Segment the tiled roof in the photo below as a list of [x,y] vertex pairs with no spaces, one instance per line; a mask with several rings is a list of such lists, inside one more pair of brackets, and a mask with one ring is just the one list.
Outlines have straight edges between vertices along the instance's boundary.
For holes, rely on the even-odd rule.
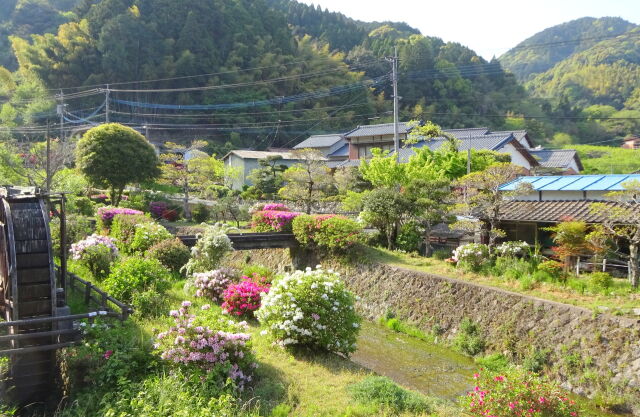
[[315,148],[330,147],[343,139],[343,134],[328,134],[326,135],[315,135],[311,136],[305,140],[294,147],[294,149],[311,148]]
[[633,180],[640,181],[640,175],[636,174],[613,174],[611,175],[577,175],[555,176],[523,176],[501,186],[499,190],[506,191],[512,191],[516,189],[520,183],[530,183],[534,191],[618,191],[623,190],[622,184]]
[[[577,200],[575,201],[512,201],[507,203],[503,208],[501,217],[503,221],[521,221],[544,222],[556,223],[569,218],[582,221],[589,223],[600,223],[608,217],[607,212],[601,212],[595,213],[591,211],[591,205],[595,201],[583,200]],[[614,207],[619,203],[613,202],[598,202]]]
[[488,128],[484,127],[479,128],[474,128],[452,129],[443,129],[444,132],[448,133],[461,140],[471,136],[472,137],[484,135],[490,133]]
[[[459,141],[458,146],[459,151],[467,151],[469,148],[478,150],[481,149],[496,150],[502,147],[507,142],[514,139],[511,134],[507,133],[508,134],[490,135],[484,135],[473,137]],[[428,147],[434,151],[440,148],[447,140],[443,138],[436,138],[427,140],[421,141],[410,147],[399,149],[400,157],[401,161],[407,161],[409,157],[415,154],[414,148]]]
[[[343,135],[348,138],[357,137],[377,136],[386,135],[394,135],[394,123],[388,123],[386,124],[382,124],[359,126],[355,129]],[[398,126],[398,130],[400,134],[406,134],[411,130],[409,126],[409,122],[400,122]]]
[[522,143],[522,142],[523,137],[526,141],[527,145],[528,148],[532,147],[532,143],[531,142],[528,138],[526,130],[519,130],[515,131],[497,131],[491,132],[492,134],[511,133],[515,138],[517,140]]
[[569,168],[572,162],[576,161],[579,169],[581,165],[578,159],[576,159],[577,151],[575,150],[568,149],[564,150],[528,150],[537,159],[541,166],[549,168]]
[[289,160],[294,160],[298,159],[293,153],[289,152],[273,152],[263,151],[241,150],[233,150],[223,157],[225,160],[230,154],[234,154],[241,158],[246,159],[264,159],[270,156],[280,156],[284,159]]

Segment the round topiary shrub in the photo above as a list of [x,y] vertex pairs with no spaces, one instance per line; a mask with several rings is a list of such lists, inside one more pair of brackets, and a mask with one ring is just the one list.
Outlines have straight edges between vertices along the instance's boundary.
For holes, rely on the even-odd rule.
[[154,245],[164,240],[171,239],[173,236],[166,228],[161,225],[154,222],[145,222],[135,226],[135,232],[130,245],[130,252],[144,252]]
[[454,250],[452,258],[456,261],[458,266],[473,271],[479,271],[484,265],[488,263],[490,259],[488,246],[483,244],[473,243],[462,245]]
[[211,210],[204,204],[200,203],[195,206],[191,211],[192,220],[198,223],[203,223],[210,219],[211,215]]
[[178,238],[173,239],[167,239],[159,242],[150,247],[145,253],[147,257],[159,260],[161,263],[171,271],[175,273],[179,273],[183,267],[189,261],[190,255],[190,249]]
[[269,284],[264,284],[255,280],[245,276],[240,283],[234,284],[230,284],[223,292],[223,301],[222,308],[229,314],[237,316],[249,316],[260,307],[263,294],[268,293],[270,289]]
[[216,270],[200,273],[193,273],[193,286],[197,289],[195,295],[198,297],[206,297],[216,302],[221,302],[223,299],[223,293],[229,285],[233,283],[235,276],[235,271],[227,268],[221,268]]
[[354,309],[355,297],[344,285],[337,273],[320,269],[312,270],[308,267],[306,271],[295,271],[274,282],[269,293],[262,299],[262,306],[255,315],[276,342],[284,346],[299,346],[341,353],[347,355],[355,351],[355,344],[361,321]]
[[111,265],[119,255],[114,239],[107,236],[93,234],[85,239],[71,245],[71,251],[72,259],[79,261],[87,267],[96,279],[101,280],[110,274]]
[[131,257],[125,259],[120,263],[114,266],[110,274],[103,282],[103,289],[112,296],[120,301],[127,303],[131,303],[134,298],[134,294],[151,291],[162,294],[170,287],[171,274],[168,269],[155,259],[148,259],[137,257]]
[[263,210],[257,212],[252,215],[252,228],[257,232],[292,232],[292,223],[295,218],[300,215],[300,213],[275,210]]

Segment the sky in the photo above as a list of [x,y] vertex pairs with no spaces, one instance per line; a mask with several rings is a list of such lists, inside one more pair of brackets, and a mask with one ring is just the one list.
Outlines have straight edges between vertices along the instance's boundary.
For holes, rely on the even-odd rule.
[[541,0],[535,1],[471,0],[395,0],[389,1],[373,0],[298,0],[304,3],[320,5],[324,9],[340,12],[354,19],[366,21],[402,21],[421,31],[423,35],[440,37],[445,41],[458,42],[469,47],[486,59],[498,56],[525,39],[546,28],[585,16],[597,17],[610,16],[619,17],[640,25],[640,0]]

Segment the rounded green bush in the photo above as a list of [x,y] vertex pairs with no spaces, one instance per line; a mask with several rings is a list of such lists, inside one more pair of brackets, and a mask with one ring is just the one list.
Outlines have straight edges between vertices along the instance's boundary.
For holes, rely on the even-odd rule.
[[117,214],[113,219],[109,235],[116,239],[119,249],[125,253],[130,253],[131,249],[130,247],[136,231],[136,226],[140,224],[152,222],[151,218],[147,215],[131,215]]
[[127,303],[131,303],[134,298],[134,294],[150,291],[154,291],[162,295],[170,286],[171,275],[168,269],[155,259],[147,259],[136,257],[129,257],[113,267],[110,274],[103,282],[103,289],[112,296],[120,301]]
[[293,220],[292,229],[297,241],[304,247],[325,249],[330,251],[343,250],[353,246],[362,240],[362,227],[355,221],[342,216],[330,215],[300,215]]
[[613,277],[609,274],[605,272],[594,272],[589,275],[589,285],[590,289],[597,291],[605,291],[609,289],[613,284]]
[[174,273],[179,273],[182,267],[189,261],[190,255],[190,249],[178,238],[173,239],[167,239],[157,243],[150,247],[146,252],[147,257],[159,260],[162,264]]
[[206,205],[202,204],[198,204],[191,210],[192,220],[198,223],[203,223],[210,219],[211,215],[211,211]]
[[130,246],[131,252],[144,252],[154,245],[164,240],[170,239],[174,236],[163,226],[154,222],[147,222],[135,226],[135,231]]

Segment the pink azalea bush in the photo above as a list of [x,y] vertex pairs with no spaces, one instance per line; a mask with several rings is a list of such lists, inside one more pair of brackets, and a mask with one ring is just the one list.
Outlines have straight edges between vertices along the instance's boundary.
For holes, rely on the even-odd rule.
[[267,203],[269,204],[265,204],[261,210],[284,211],[289,212],[290,210],[285,204],[281,203]]
[[247,384],[251,382],[253,370],[257,367],[251,348],[250,335],[246,332],[247,326],[246,322],[237,323],[227,320],[207,305],[202,306],[198,314],[192,313],[192,307],[190,301],[184,301],[179,309],[170,311],[170,315],[174,320],[174,325],[156,335],[156,341],[154,347],[162,359],[187,368],[189,372],[202,372],[207,381],[214,381],[222,387],[229,378],[233,382],[236,388],[243,390]]
[[258,232],[291,232],[293,219],[294,219],[302,213],[274,210],[262,210],[253,214],[252,219],[252,228]]
[[251,315],[256,310],[260,307],[262,295],[268,293],[270,289],[270,285],[261,283],[248,277],[243,276],[240,283],[229,285],[223,292],[223,301],[222,308],[228,313],[232,315],[239,316]]
[[98,220],[100,221],[100,226],[103,228],[108,228],[110,227],[114,217],[117,215],[141,215],[144,213],[142,211],[126,208],[114,207],[110,207],[107,206],[98,208],[97,213]]
[[221,268],[216,270],[200,273],[193,273],[193,283],[196,289],[196,297],[206,297],[216,302],[219,302],[223,300],[223,293],[233,281],[234,275],[234,271],[227,268]]
[[107,236],[93,234],[85,239],[71,245],[70,253],[73,259],[79,261],[87,267],[95,278],[102,279],[109,275],[111,264],[115,261],[119,254],[119,252],[115,244],[115,239]]
[[355,296],[347,290],[339,275],[331,270],[326,271],[318,267],[316,270],[295,271],[275,281],[268,294],[263,297],[262,305],[255,315],[275,342],[283,346],[300,346],[340,353],[347,355],[355,351],[355,344],[361,321],[354,308]]
[[556,385],[537,375],[520,370],[512,370],[507,375],[492,373],[475,374],[476,384],[474,388],[463,400],[470,415],[476,417],[493,417],[507,416],[530,417],[579,417],[579,409],[574,401],[568,398],[567,394]]

